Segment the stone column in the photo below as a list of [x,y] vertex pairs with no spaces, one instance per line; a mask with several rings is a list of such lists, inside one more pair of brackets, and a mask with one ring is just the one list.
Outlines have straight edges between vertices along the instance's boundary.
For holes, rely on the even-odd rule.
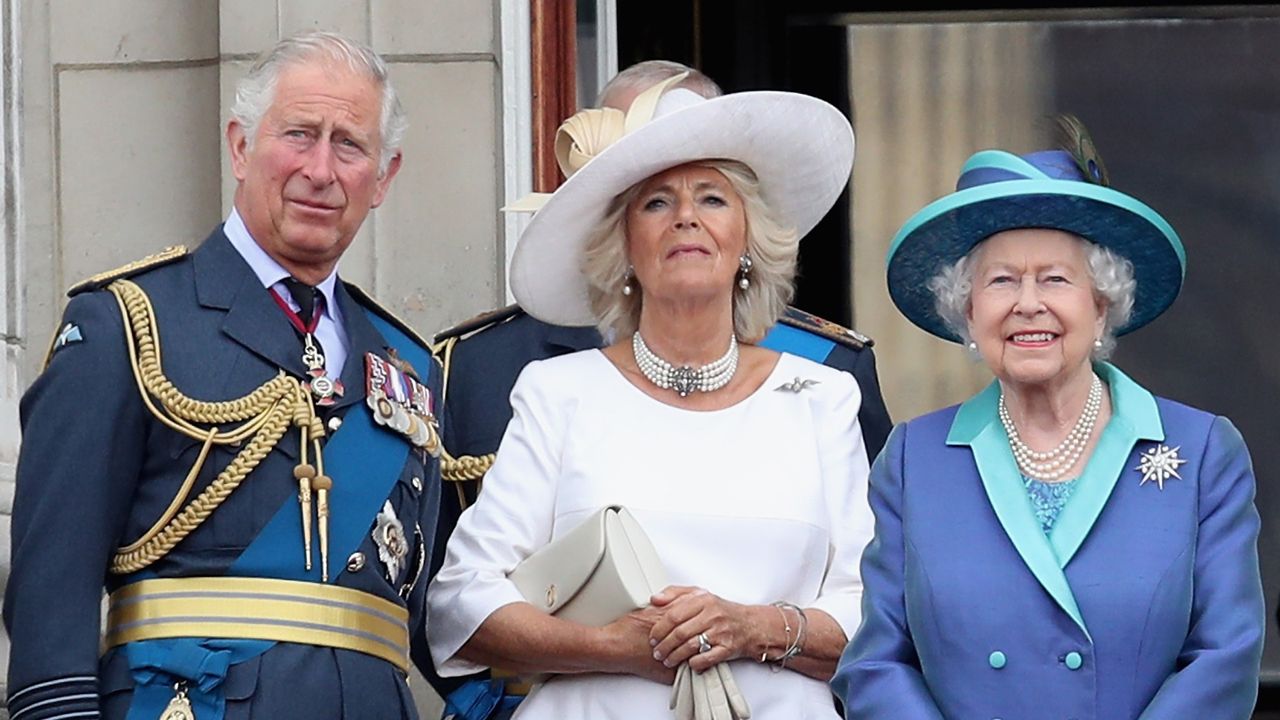
[[[4,0],[0,5],[0,73],[0,155],[3,159],[3,171],[0,175],[0,282],[0,337],[4,338],[0,351],[0,596],[7,583],[10,548],[10,525],[19,434],[17,405],[21,390],[18,371],[22,351],[20,319],[22,314],[23,300],[16,277],[21,258],[17,240],[17,229],[20,219],[16,188],[19,171],[19,144],[16,140],[18,117],[16,73],[20,56],[17,9],[17,0]],[[6,635],[0,627],[0,699],[5,696],[9,643]],[[0,718],[7,718],[7,712],[0,708]]]

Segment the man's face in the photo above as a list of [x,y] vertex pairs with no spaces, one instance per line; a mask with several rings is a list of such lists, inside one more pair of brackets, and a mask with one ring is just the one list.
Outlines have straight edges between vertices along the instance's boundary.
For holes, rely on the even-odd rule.
[[235,203],[251,235],[262,248],[301,281],[315,284],[328,275],[352,240],[370,209],[380,205],[401,162],[396,155],[385,174],[379,177],[381,88],[373,81],[342,66],[321,62],[298,62],[279,71],[272,105],[263,116],[252,144],[241,125],[233,119],[226,129],[233,171],[239,183]]

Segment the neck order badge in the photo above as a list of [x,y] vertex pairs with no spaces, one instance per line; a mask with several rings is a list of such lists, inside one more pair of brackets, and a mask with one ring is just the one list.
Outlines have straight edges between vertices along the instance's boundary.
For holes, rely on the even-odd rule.
[[[324,296],[315,289],[291,278],[282,281],[303,312],[299,315],[288,304],[274,289],[270,290],[271,296],[284,312],[303,342],[302,361],[311,379],[303,384],[314,396],[318,406],[332,406],[344,393],[344,387],[340,379],[328,377],[323,351],[315,335],[324,306]],[[303,321],[302,316],[308,317],[307,321]]]

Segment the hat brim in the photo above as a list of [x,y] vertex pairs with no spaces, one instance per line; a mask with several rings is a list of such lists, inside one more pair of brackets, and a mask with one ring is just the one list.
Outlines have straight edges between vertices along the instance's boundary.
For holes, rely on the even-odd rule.
[[1108,187],[1076,181],[1049,179],[1030,179],[993,183],[959,191],[935,201],[914,215],[894,237],[887,260],[888,287],[893,301],[908,319],[927,332],[955,343],[962,339],[949,329],[936,310],[936,299],[928,283],[947,266],[955,263],[983,240],[1002,231],[1024,228],[1047,228],[1068,232],[1112,250],[1133,263],[1136,285],[1133,311],[1128,322],[1114,331],[1121,336],[1151,322],[1173,303],[1179,292],[1185,273],[1185,251],[1176,232],[1160,215],[1144,203]]
[[619,139],[569,178],[533,217],[516,245],[509,278],[515,299],[531,315],[551,324],[578,326],[596,324],[588,299],[588,285],[581,267],[587,236],[604,217],[610,201],[633,185],[667,169],[698,160],[719,159],[741,161],[759,177],[763,200],[802,238],[828,212],[849,180],[854,154],[854,135],[847,119],[833,105],[812,97],[788,92],[764,91],[731,94],[700,102],[662,115]]

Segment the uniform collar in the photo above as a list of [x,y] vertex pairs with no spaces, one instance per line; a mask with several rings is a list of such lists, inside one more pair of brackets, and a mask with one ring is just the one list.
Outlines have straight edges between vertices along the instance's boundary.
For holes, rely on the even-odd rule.
[[970,445],[986,494],[1004,530],[1031,572],[1049,593],[1087,635],[1087,628],[1063,571],[1097,520],[1139,439],[1163,441],[1164,433],[1154,396],[1109,363],[1095,363],[1094,370],[1109,387],[1113,412],[1077,484],[1071,502],[1065,507],[1050,536],[1046,537],[1033,513],[997,411],[1000,392],[998,380],[960,406],[949,431],[947,445]]
[[[1094,363],[1094,371],[1109,387],[1112,404],[1112,423],[1119,419],[1127,423],[1141,439],[1160,441],[1164,439],[1162,424],[1154,397],[1151,393],[1110,363]],[[1000,395],[999,382],[994,380],[985,389],[961,405],[952,423],[947,439],[947,445],[967,445],[990,425],[998,424],[998,403]]]
[[[234,205],[223,227],[223,231],[231,244],[246,262],[264,288],[275,288],[282,298],[297,310],[296,304],[280,283],[291,276],[290,272],[266,252],[251,235]],[[324,297],[324,314],[337,324],[342,325],[342,313],[336,294],[337,269],[335,265],[334,270],[323,280],[316,287]]]

